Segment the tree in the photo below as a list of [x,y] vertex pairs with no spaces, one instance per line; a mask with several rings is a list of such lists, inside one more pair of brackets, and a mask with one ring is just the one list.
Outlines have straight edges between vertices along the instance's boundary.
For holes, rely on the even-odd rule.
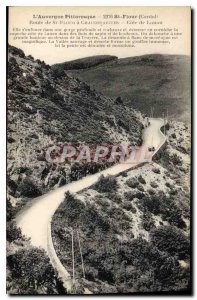
[[31,198],[36,197],[40,195],[41,195],[41,191],[39,189],[31,179],[27,178],[25,178],[19,185],[17,189],[17,190],[21,195],[25,197],[29,197]]
[[[65,294],[66,293],[61,282],[57,277],[52,266],[48,257],[47,256],[45,251],[36,247],[32,247],[28,249],[22,249],[7,257],[7,261],[11,271],[13,280],[14,280],[21,294],[59,294],[60,292]],[[12,291],[9,292],[12,293]]]
[[139,183],[138,179],[134,177],[135,178],[131,178],[126,181],[126,183],[129,187],[134,188],[136,188],[139,184]]
[[77,226],[80,222],[80,218],[82,213],[85,208],[85,207],[84,203],[80,200],[78,199],[69,192],[66,192],[65,197],[65,199],[61,207],[60,212],[59,212],[61,216],[63,216],[67,223],[68,224],[72,226]]
[[20,228],[17,228],[15,221],[9,221],[11,222],[7,222],[6,231],[6,236],[8,241],[11,242],[15,241],[15,240],[23,238],[22,237],[22,236]]
[[188,237],[179,229],[173,226],[161,226],[161,227],[154,229],[151,233],[151,240],[154,245],[161,251],[165,251],[169,253],[169,254],[173,256],[177,256],[180,260],[188,259],[190,255],[190,246]]
[[109,192],[109,193],[113,191],[116,191],[118,186],[117,181],[115,177],[111,176],[104,177],[102,174],[99,179],[95,185],[92,187],[96,190],[101,193],[104,193]]

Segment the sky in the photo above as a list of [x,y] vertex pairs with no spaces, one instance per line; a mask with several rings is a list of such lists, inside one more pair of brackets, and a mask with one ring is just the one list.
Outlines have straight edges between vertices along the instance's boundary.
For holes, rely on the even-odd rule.
[[[88,56],[99,55],[114,55],[120,58],[140,55],[157,53],[164,54],[173,54],[190,55],[191,49],[191,36],[190,29],[191,25],[190,14],[190,7],[48,7],[31,6],[33,7],[9,7],[9,16],[8,39],[10,45],[15,46],[23,50],[27,56],[31,54],[34,58],[43,60],[49,64],[59,63]],[[55,16],[64,16],[66,15],[83,15],[95,16],[94,20],[104,20],[102,15],[115,15],[140,16],[152,16],[157,15],[156,21],[162,21],[163,25],[142,25],[126,24],[125,20],[121,19],[118,25],[109,26],[113,28],[137,28],[141,27],[152,28],[178,28],[182,34],[177,40],[173,40],[172,44],[140,44],[133,48],[127,47],[93,48],[55,48],[53,44],[25,44],[20,40],[14,39],[11,33],[16,32],[16,28],[22,30],[25,28],[63,28],[61,29],[77,27],[78,28],[99,28],[101,25],[60,25],[58,20],[58,25],[44,24],[30,24],[30,21],[40,21],[32,16],[37,15],[46,16],[50,15]],[[114,21],[115,19],[111,17],[105,21]],[[135,20],[137,19],[131,18],[127,20]],[[46,22],[46,19],[42,19],[42,21]],[[146,21],[148,19],[141,19]],[[72,22],[74,19],[70,19]]]

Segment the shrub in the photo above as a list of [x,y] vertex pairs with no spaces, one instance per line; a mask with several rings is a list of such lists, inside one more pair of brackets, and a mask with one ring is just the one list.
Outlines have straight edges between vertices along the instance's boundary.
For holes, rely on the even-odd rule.
[[132,201],[135,197],[135,192],[133,191],[128,191],[130,192],[125,192],[124,194],[125,200]]
[[128,173],[127,172],[123,172],[122,174],[121,172],[122,177],[128,177]]
[[11,46],[9,45],[8,49],[10,54],[11,53],[14,55],[24,58],[25,56],[24,52],[20,49],[16,48],[17,47]]
[[88,207],[84,210],[83,211],[81,217],[80,224],[83,224],[83,227],[87,229],[89,231],[93,231],[98,228],[103,231],[105,232],[109,230],[110,228],[110,224],[107,218],[97,211],[97,209],[92,205],[88,205]]
[[129,211],[132,210],[133,207],[130,201],[124,201],[122,205],[123,208]]
[[138,175],[138,181],[142,184],[146,184],[146,182],[144,178],[143,178],[141,174],[139,177]]
[[26,80],[26,81],[31,83],[33,85],[37,84],[36,83],[34,77],[31,75],[27,75]]
[[157,195],[153,195],[150,197],[149,195],[144,196],[141,202],[141,207],[144,211],[147,210],[152,213],[156,215],[161,215],[163,219],[163,220],[167,221],[171,224],[176,226],[180,228],[185,228],[185,223],[182,219],[182,212],[181,210],[172,199],[170,199],[163,193],[158,193]]
[[96,184],[95,184],[91,187],[101,193],[104,193],[108,192],[109,193],[113,191],[116,191],[118,187],[117,181],[115,177],[111,176],[104,177],[102,174]]
[[62,283],[57,277],[52,266],[48,257],[47,256],[45,251],[36,247],[32,247],[28,249],[23,249],[18,251],[11,255],[7,259],[8,265],[10,268],[12,274],[12,278],[15,280],[13,288],[19,290],[18,294],[67,294],[63,287]]
[[142,184],[139,184],[137,187],[139,191],[144,192],[144,186],[143,188]]
[[149,231],[154,228],[155,228],[155,224],[153,219],[152,218],[151,214],[147,212],[146,211],[143,215],[142,220],[142,224],[143,228],[147,231]]
[[172,188],[169,192],[170,195],[176,195],[178,192],[179,191],[175,188]]
[[173,226],[162,226],[153,230],[151,233],[151,240],[154,245],[161,251],[165,251],[169,253],[169,254],[173,256],[177,256],[181,260],[188,259],[190,255],[190,251],[189,238],[185,236],[183,232],[179,229]]
[[15,241],[15,240],[23,238],[22,237],[22,236],[20,228],[17,227],[15,221],[9,221],[11,222],[7,222],[6,229],[6,236],[8,241],[11,242]]
[[17,90],[17,91],[22,93],[26,91],[25,90],[23,86],[20,86],[22,85],[17,83],[15,86],[15,90]]
[[36,197],[41,195],[41,191],[39,189],[31,179],[27,178],[25,178],[18,186],[17,190],[20,194],[21,196],[25,197],[29,197],[31,198]]
[[152,189],[148,189],[147,191],[149,195],[153,196],[154,194],[155,196],[155,191]]
[[107,195],[109,199],[113,201],[115,203],[120,204],[122,201],[121,195],[120,197],[116,192],[110,192],[112,193],[108,193],[108,195]]
[[32,55],[28,55],[27,58],[27,59],[34,60],[34,57]]
[[34,73],[35,77],[37,77],[41,79],[43,79],[43,77],[42,70],[37,68]]
[[97,203],[101,206],[102,206],[102,207],[104,210],[111,205],[109,203],[105,198],[101,198],[96,196],[95,198],[97,199]]
[[85,206],[82,201],[81,201],[75,197],[71,193],[67,192],[65,195],[65,198],[63,203],[60,207],[59,212],[60,217],[64,217],[66,221],[66,223],[71,225],[72,226],[78,225],[79,222],[80,224],[80,218],[82,213],[85,208]]
[[153,168],[152,171],[157,174],[160,174],[160,169],[158,168]]
[[138,180],[134,177],[135,178],[128,179],[126,182],[127,185],[132,188],[136,188],[139,184]]
[[17,62],[15,58],[14,57],[10,57],[9,62],[10,65],[16,66],[17,64]]
[[175,153],[171,156],[171,160],[172,162],[175,166],[178,165],[180,165],[178,166],[182,165],[182,161],[181,157],[180,157],[176,154]]
[[143,199],[144,195],[144,193],[140,191],[137,191],[135,194],[135,198],[142,199]]
[[171,188],[171,184],[168,182],[165,183],[166,187]]
[[51,73],[52,71],[52,77],[55,79],[61,78],[66,76],[65,73],[64,69],[62,68],[63,69],[59,68],[55,68],[57,69],[52,69]]
[[17,183],[8,176],[7,177],[7,185],[9,188],[12,195],[14,195],[16,191],[17,187]]
[[158,184],[157,183],[152,181],[153,182],[150,182],[151,187],[153,188],[157,188],[158,186]]

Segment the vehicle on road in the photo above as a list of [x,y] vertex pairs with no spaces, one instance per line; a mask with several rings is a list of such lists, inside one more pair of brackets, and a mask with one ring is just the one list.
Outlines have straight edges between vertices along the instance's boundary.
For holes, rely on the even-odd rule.
[[150,152],[154,152],[155,151],[155,147],[154,146],[152,147],[148,147],[148,151]]

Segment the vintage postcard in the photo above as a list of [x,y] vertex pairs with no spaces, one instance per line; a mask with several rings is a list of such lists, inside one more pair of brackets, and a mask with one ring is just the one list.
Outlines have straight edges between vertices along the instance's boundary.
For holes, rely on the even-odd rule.
[[85,294],[100,295],[119,294],[123,295],[174,294],[192,294],[190,217],[191,197],[190,185],[191,159],[191,7],[60,7],[16,6],[7,8],[8,23],[7,68],[7,293],[13,295],[54,295]]

